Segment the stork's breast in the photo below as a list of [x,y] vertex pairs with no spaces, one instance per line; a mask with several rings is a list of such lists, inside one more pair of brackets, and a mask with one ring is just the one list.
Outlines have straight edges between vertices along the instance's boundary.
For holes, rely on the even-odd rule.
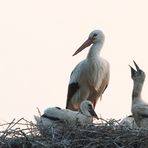
[[108,83],[109,79],[109,65],[107,61],[98,61],[100,62],[95,62],[90,65],[89,76],[90,79],[89,80],[90,85],[94,87],[95,90],[100,90],[98,89],[102,86],[100,85],[107,85],[105,84],[101,84],[104,83]]

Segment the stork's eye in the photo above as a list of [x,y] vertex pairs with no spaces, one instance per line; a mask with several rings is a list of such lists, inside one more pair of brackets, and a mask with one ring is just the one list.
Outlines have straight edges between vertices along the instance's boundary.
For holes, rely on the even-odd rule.
[[93,106],[90,104],[88,104],[88,107],[91,108]]
[[97,33],[96,33],[92,36],[95,37],[97,36]]

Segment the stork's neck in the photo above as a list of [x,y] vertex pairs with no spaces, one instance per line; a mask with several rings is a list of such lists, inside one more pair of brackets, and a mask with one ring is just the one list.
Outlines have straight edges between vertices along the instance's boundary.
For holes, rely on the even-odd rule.
[[99,43],[101,42],[97,43],[94,43],[91,47],[87,56],[87,58],[92,58],[100,56],[100,52],[103,45],[103,43]]
[[88,110],[84,109],[80,109],[80,113],[88,117],[92,117],[91,116]]
[[143,83],[141,83],[136,81],[132,82],[134,83],[133,88],[132,96],[132,100],[133,102],[140,101],[142,99],[141,94],[143,86]]

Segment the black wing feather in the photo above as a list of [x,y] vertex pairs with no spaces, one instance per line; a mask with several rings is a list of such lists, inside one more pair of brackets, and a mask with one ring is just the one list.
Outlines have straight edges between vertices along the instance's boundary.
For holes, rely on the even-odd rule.
[[68,89],[67,100],[66,109],[68,107],[68,103],[73,96],[79,88],[79,86],[78,82],[74,83],[69,84]]
[[55,121],[59,121],[60,119],[56,117],[48,116],[44,114],[40,117],[42,117]]

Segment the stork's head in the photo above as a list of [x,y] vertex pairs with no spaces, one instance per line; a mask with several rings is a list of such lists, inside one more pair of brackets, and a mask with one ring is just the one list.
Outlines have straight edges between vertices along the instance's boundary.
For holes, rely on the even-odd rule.
[[104,42],[105,37],[102,31],[100,30],[95,30],[91,32],[89,36],[89,39],[93,40],[92,41],[92,43],[98,43],[96,42],[100,43],[98,42]]
[[94,118],[98,119],[98,117],[95,111],[94,110],[93,106],[91,102],[87,100],[84,100],[80,105],[80,112],[85,115],[90,117],[94,117]]
[[131,77],[134,81],[142,83],[144,82],[146,76],[144,72],[145,71],[142,71],[136,63],[137,62],[133,61],[136,68],[136,70],[129,65],[131,69]]
[[100,30],[96,30],[92,31],[89,35],[88,39],[83,43],[73,55],[73,56],[77,54],[87,47],[91,45],[92,44],[99,43],[103,44],[105,37],[102,31]]

